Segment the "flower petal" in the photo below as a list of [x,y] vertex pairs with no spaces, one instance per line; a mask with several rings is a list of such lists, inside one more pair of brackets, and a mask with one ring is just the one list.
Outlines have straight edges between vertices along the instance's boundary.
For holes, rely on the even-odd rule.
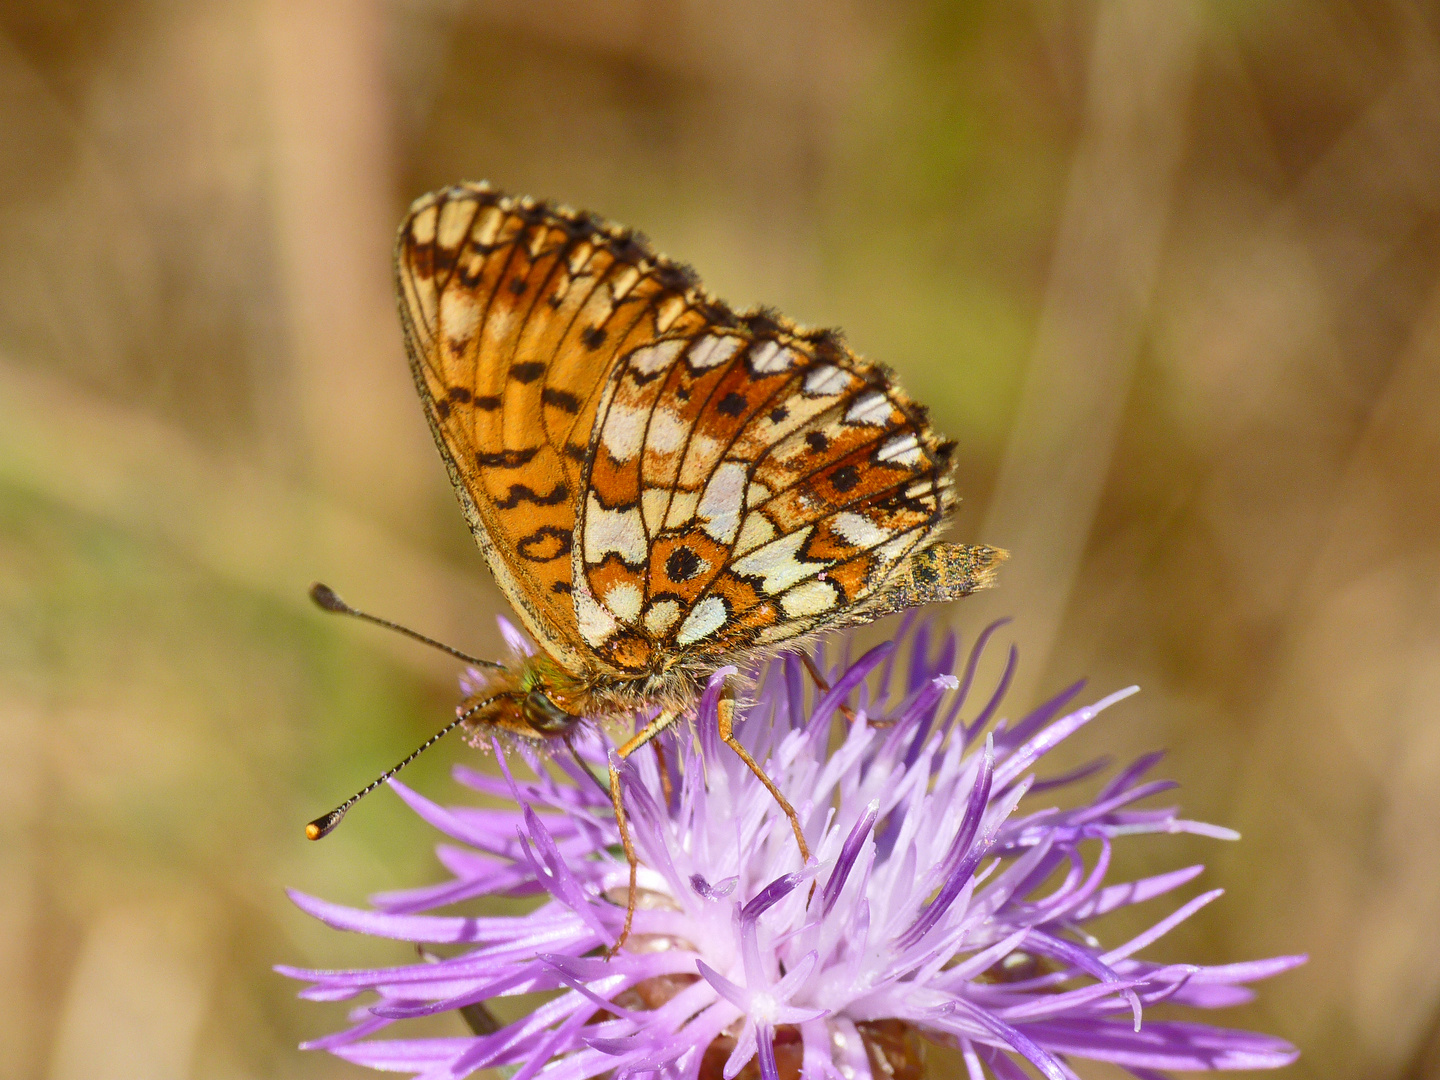
[[1031,1026],[1035,1036],[1054,1052],[1111,1062],[1128,1067],[1198,1071],[1278,1068],[1294,1061],[1299,1053],[1285,1040],[1260,1034],[1176,1021],[1153,1021],[1136,1033],[1127,1025],[1105,1022],[1051,1021]]

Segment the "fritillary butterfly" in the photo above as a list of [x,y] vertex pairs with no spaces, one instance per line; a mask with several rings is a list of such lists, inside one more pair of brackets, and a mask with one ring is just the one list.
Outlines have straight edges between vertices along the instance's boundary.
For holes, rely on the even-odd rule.
[[[953,444],[932,432],[924,413],[882,369],[852,354],[834,331],[809,331],[767,310],[737,313],[705,292],[691,270],[654,253],[641,236],[582,213],[468,183],[421,197],[401,225],[395,261],[401,314],[414,379],[467,520],[499,584],[542,650],[529,680],[570,715],[614,714],[653,702],[683,709],[712,671],[810,634],[864,623],[910,606],[958,597],[988,583],[1002,552],[933,542],[956,499],[946,468]],[[484,718],[515,734],[543,737],[510,699],[500,699]]]
[[[724,665],[746,663],[809,635],[866,622],[909,607],[958,597],[989,584],[1003,551],[935,542],[956,499],[947,467],[952,448],[885,370],[854,355],[836,332],[805,330],[769,310],[736,312],[704,291],[692,270],[656,254],[641,236],[588,214],[494,191],[487,184],[463,184],[426,195],[414,202],[399,231],[395,259],[400,312],[415,383],[466,518],[494,576],[542,651],[490,676],[484,691],[462,705],[461,715],[479,728],[537,741],[567,736],[582,717],[609,717],[659,707],[657,719],[618,752],[624,758],[691,708],[708,676]],[[729,709],[722,710],[722,735],[771,789],[806,847],[793,810],[732,735]],[[619,780],[612,767],[611,790],[624,834]]]

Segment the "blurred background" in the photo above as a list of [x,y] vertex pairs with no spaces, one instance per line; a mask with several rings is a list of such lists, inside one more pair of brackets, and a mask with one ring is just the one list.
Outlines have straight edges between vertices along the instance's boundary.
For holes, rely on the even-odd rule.
[[[481,655],[498,655],[498,598],[464,526],[410,386],[391,298],[389,244],[410,198],[463,177],[565,201],[641,227],[736,305],[766,302],[809,324],[843,325],[857,351],[889,363],[959,444],[960,537],[1010,547],[1002,588],[941,613],[966,636],[1005,613],[1023,656],[1010,712],[1088,673],[1096,694],[1137,682],[1145,692],[1087,732],[1076,756],[1166,748],[1188,813],[1242,831],[1242,843],[1159,837],[1119,853],[1122,875],[1204,861],[1228,895],[1152,949],[1151,956],[1214,962],[1307,950],[1313,961],[1225,1020],[1287,1036],[1305,1051],[1293,1078],[1440,1078],[1440,12],[1412,0],[802,0],[705,4],[676,0],[3,0],[0,4],[0,1077],[79,1080],[362,1076],[361,1071],[294,1045],[337,1027],[345,1007],[300,1003],[269,965],[405,962],[404,950],[327,931],[288,905],[285,885],[344,902],[439,877],[426,830],[381,792],[323,845],[307,844],[300,827],[407,751],[451,714],[456,665],[375,629],[326,619],[304,599],[310,581]],[[443,800],[449,763],[476,755],[457,740],[433,751],[406,779]]]

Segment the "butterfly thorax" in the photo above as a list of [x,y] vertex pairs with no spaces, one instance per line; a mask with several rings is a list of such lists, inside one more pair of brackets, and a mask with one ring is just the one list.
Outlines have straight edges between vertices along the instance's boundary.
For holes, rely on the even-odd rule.
[[687,670],[673,668],[642,677],[618,679],[611,676],[578,677],[550,655],[541,652],[522,658],[509,667],[486,672],[484,684],[461,703],[460,712],[473,712],[472,723],[477,730],[498,731],[533,743],[564,736],[585,720],[604,722],[634,715],[638,709],[657,706],[683,712],[697,700],[702,682]]

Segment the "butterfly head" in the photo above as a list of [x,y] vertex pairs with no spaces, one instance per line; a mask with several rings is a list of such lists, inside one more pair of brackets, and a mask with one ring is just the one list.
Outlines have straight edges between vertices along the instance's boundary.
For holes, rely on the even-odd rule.
[[541,742],[570,735],[583,720],[585,696],[576,681],[549,657],[541,654],[525,658],[513,668],[487,673],[486,686],[461,704],[461,712],[475,709],[471,722],[474,728],[489,733],[501,733],[532,742]]

